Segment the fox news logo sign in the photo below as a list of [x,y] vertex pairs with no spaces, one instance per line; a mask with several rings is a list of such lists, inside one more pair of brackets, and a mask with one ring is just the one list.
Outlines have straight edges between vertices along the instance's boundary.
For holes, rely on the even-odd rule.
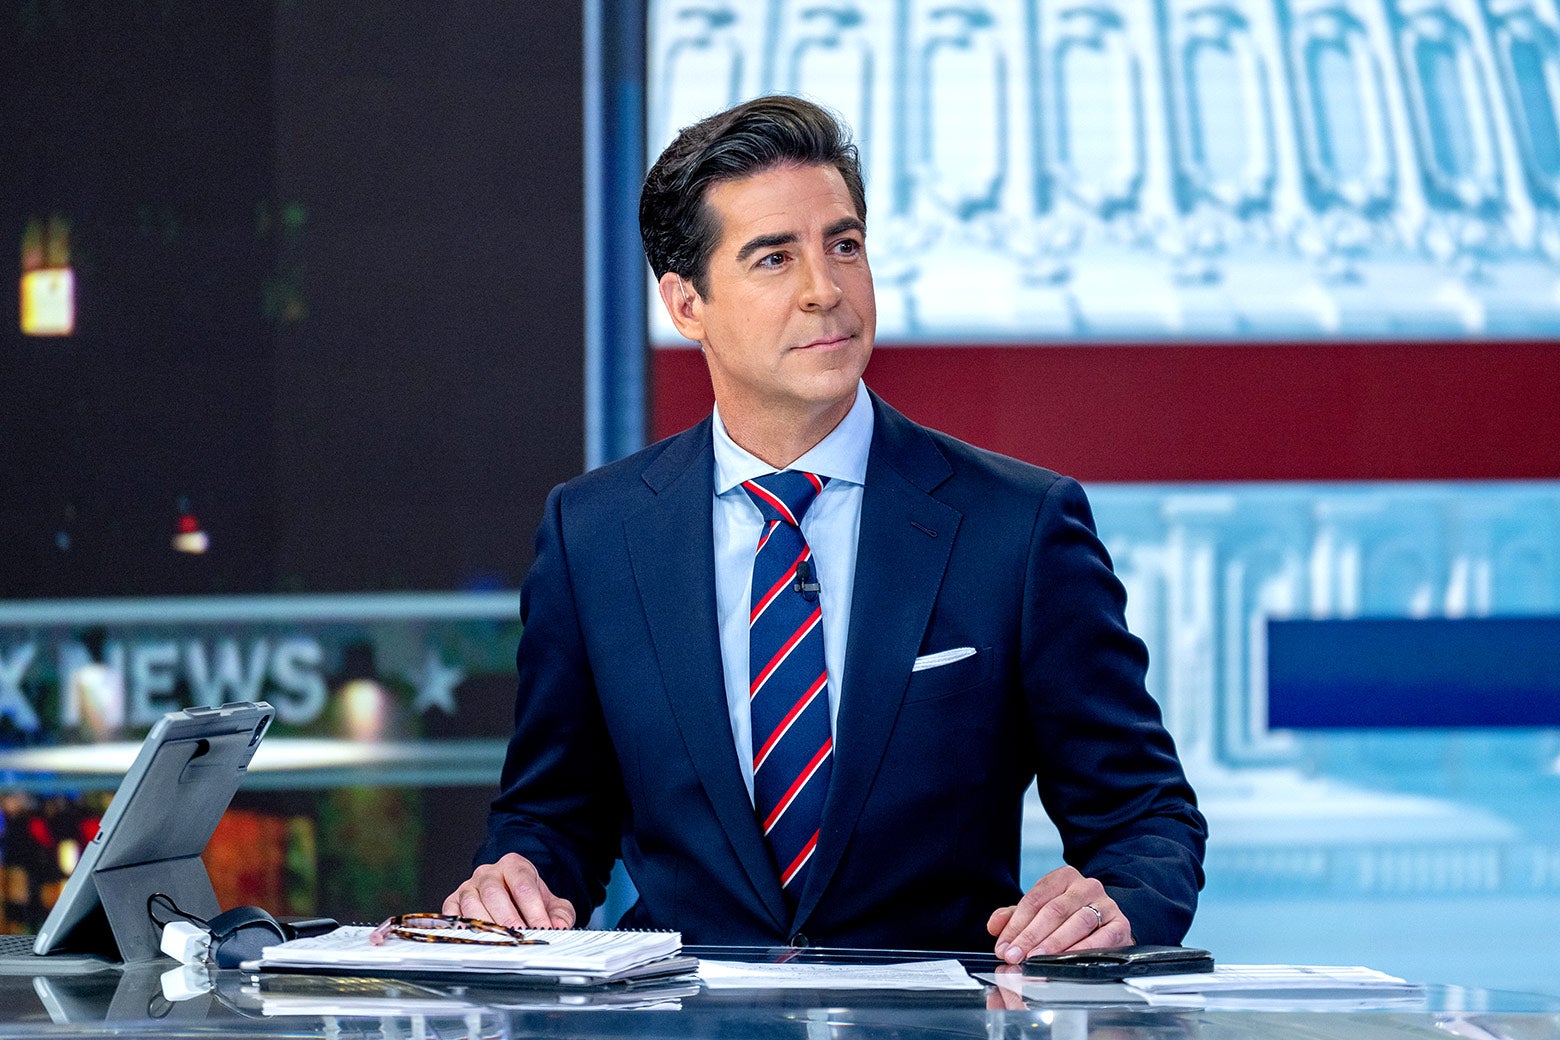
[[322,716],[333,688],[354,680],[394,682],[411,692],[413,711],[457,712],[455,689],[471,670],[488,670],[494,660],[511,659],[518,630],[518,596],[508,593],[375,596],[255,597],[214,600],[0,604],[0,738],[8,731],[26,742],[43,731],[84,729],[98,735],[148,727],[166,712],[189,706],[264,699],[274,705],[279,723],[305,728]]

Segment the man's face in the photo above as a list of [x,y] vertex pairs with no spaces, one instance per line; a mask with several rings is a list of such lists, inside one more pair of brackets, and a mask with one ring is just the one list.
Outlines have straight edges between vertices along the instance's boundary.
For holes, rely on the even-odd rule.
[[836,422],[848,408],[872,350],[876,316],[874,290],[864,244],[865,230],[841,175],[833,166],[792,165],[713,185],[705,196],[720,236],[708,263],[704,295],[673,273],[661,278],[660,292],[680,333],[702,343],[722,416],[750,422],[807,421],[837,410]]

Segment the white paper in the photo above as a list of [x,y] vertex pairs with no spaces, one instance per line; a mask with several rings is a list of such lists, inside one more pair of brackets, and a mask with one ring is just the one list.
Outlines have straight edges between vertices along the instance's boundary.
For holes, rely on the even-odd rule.
[[1126,985],[1143,993],[1150,1004],[1195,1007],[1211,1010],[1283,1010],[1304,1009],[1351,1010],[1407,1008],[1422,1006],[1424,999],[1423,987],[1373,969],[1356,966],[1261,965],[1217,965],[1213,972],[1131,978]]
[[1373,969],[1356,966],[1346,967],[1290,965],[1217,965],[1213,972],[1137,977],[1126,979],[1127,986],[1150,994],[1293,991],[1299,993],[1307,990],[1412,993],[1419,989],[1402,979]]
[[931,990],[978,990],[983,987],[954,959],[886,964],[781,964],[714,961],[700,958],[698,976],[708,989],[863,989],[908,991]]
[[1419,989],[1402,993],[1366,990],[1351,994],[1336,990],[1318,991],[1296,989],[1282,992],[1250,993],[1237,992],[1206,994],[1180,993],[1144,994],[1147,1004],[1158,1007],[1192,1008],[1210,1011],[1328,1011],[1333,1012],[1375,1010],[1423,1010],[1426,1006],[1424,992]]

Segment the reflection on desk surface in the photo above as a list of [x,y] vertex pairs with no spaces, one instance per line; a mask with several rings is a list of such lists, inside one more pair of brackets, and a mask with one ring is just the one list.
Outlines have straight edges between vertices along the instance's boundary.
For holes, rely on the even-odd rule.
[[696,980],[659,980],[643,985],[602,987],[598,988],[439,984],[421,985],[395,980],[272,974],[254,977],[239,988],[238,1009],[256,1011],[263,1016],[406,1017],[417,1015],[439,1017],[485,1011],[570,1011],[607,1009],[679,1010],[682,998],[699,994],[701,988]]
[[[200,1023],[206,1020],[213,1000],[212,992],[199,993],[185,1000],[169,1000],[162,987],[162,976],[176,965],[170,960],[159,959],[114,970],[84,975],[53,975],[15,978],[19,984],[29,985],[50,1022],[57,1025],[124,1022],[165,1023],[170,1022]],[[0,981],[0,1030],[10,1026],[17,1013],[26,1009],[17,1006],[3,983],[12,981],[8,978]]]
[[[209,990],[171,1000],[162,980],[174,962],[161,960],[117,971],[77,977],[0,977],[0,1040],[16,1037],[111,1036],[124,1038],[237,1036],[335,1040],[435,1037],[491,1040],[516,1036],[661,1037],[678,1040],[700,1037],[866,1038],[1031,1037],[1037,1040],[1166,1040],[1172,1038],[1295,1040],[1401,1040],[1460,1037],[1476,1040],[1560,1040],[1560,997],[1428,985],[1418,1008],[1359,1011],[1295,1003],[1256,1011],[1155,1007],[1097,1000],[1037,999],[992,986],[973,992],[852,992],[828,990],[711,993],[688,979],[644,988],[562,993],[483,980],[477,985],[214,972]],[[844,959],[840,951],[804,951],[796,959],[815,964]],[[704,947],[705,956],[740,960],[743,951]],[[902,959],[905,951],[888,951],[881,960]],[[752,959],[775,959],[765,954],[748,950]]]

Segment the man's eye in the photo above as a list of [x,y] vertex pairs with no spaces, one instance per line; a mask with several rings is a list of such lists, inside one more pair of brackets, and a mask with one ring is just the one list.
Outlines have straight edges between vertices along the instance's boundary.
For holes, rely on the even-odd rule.
[[777,267],[784,263],[785,257],[783,253],[777,252],[766,255],[758,261],[758,266],[771,267]]
[[847,255],[852,255],[861,251],[861,243],[851,239],[845,239],[837,243],[836,247],[837,251]]

